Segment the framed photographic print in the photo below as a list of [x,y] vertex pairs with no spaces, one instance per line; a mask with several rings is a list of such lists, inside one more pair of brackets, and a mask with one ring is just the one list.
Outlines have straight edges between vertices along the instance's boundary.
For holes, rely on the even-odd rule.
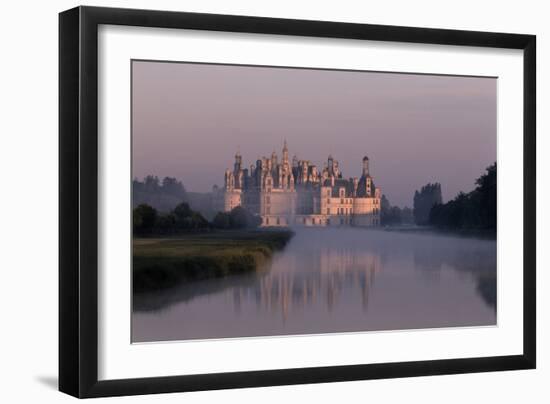
[[535,98],[535,36],[526,35],[175,12],[80,7],[60,13],[60,372],[59,390],[80,398],[535,368]]

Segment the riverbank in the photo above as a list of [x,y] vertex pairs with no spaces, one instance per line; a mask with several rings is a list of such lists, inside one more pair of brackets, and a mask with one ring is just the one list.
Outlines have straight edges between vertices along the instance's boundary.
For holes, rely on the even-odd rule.
[[133,292],[143,292],[171,287],[183,282],[214,278],[218,278],[255,271],[261,268],[270,261],[276,251],[283,250],[294,234],[290,231],[233,230],[203,233],[184,234],[166,238],[134,238],[133,243]]

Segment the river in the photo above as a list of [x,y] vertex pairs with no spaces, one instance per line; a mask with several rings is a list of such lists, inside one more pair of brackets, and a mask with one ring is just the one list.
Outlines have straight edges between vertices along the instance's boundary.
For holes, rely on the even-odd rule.
[[301,229],[282,252],[275,256],[270,266],[252,274],[189,283],[167,290],[134,297],[132,319],[132,341],[137,342],[324,333],[490,325],[496,325],[496,241],[423,233],[342,228],[338,229]]

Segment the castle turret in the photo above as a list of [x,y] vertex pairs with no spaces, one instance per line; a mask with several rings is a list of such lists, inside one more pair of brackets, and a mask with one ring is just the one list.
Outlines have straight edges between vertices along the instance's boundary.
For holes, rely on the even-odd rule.
[[372,180],[370,176],[367,176],[366,179],[366,196],[368,197],[372,197]]
[[334,160],[331,154],[330,156],[329,154],[328,159],[328,169],[329,175],[332,175],[334,172]]
[[241,156],[239,151],[238,150],[235,156],[234,171],[235,175],[239,171],[241,170],[242,160],[242,156]]
[[369,174],[369,160],[367,156],[366,156],[364,157],[363,158],[363,162],[362,175],[364,176],[368,176]]
[[286,139],[284,140],[283,153],[283,164],[289,162],[289,156],[287,144]]
[[276,168],[278,164],[278,159],[277,155],[275,151],[273,151],[271,157],[271,166],[274,168]]
[[353,196],[356,197],[357,195],[358,187],[359,183],[359,179],[357,177],[353,177],[352,181],[353,185]]

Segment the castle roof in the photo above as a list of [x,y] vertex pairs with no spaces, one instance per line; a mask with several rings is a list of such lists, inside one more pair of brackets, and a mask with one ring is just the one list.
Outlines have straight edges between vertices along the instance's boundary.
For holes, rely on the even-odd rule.
[[369,175],[363,175],[359,180],[357,191],[357,197],[363,197],[367,196],[366,187],[366,182],[367,178],[371,178],[371,192],[375,193],[374,192],[375,188],[374,182],[372,181],[372,177]]
[[[353,181],[347,179],[343,179],[339,178],[334,180],[334,186],[332,187],[331,196],[334,197],[339,197],[339,190],[343,187],[346,191],[346,197],[348,197],[352,195],[353,191]],[[331,179],[326,179],[324,185],[327,186],[331,186]]]

